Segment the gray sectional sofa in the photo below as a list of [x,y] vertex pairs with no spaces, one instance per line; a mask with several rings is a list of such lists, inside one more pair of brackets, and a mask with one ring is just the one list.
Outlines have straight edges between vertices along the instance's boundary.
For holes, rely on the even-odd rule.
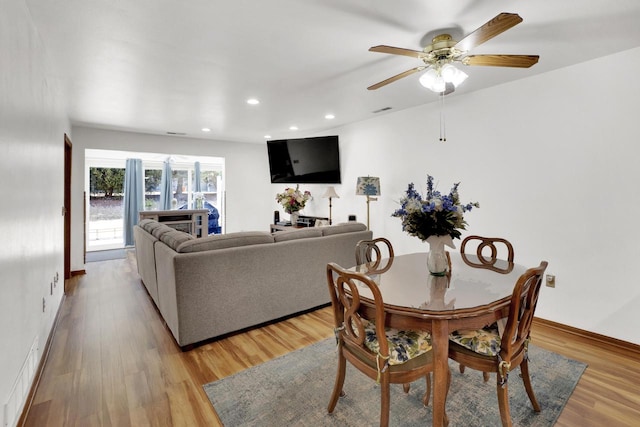
[[328,304],[330,299],[326,282],[326,263],[333,262],[349,267],[355,265],[355,247],[358,241],[373,238],[364,224],[352,222],[332,226],[297,229],[272,233],[256,231],[214,235],[196,239],[192,236],[151,220],[142,220],[134,229],[134,234],[138,271],[142,281],[179,346],[184,348],[196,343]]

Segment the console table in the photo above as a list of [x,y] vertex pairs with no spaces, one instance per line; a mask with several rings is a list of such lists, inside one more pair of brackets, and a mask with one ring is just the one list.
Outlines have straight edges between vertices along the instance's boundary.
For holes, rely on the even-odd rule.
[[203,237],[208,235],[208,217],[209,211],[206,209],[201,209],[193,210],[181,209],[179,210],[159,210],[143,211],[139,212],[139,219],[151,219],[165,224],[176,229],[190,234],[196,237]]
[[321,224],[317,221],[322,221],[323,225],[329,225],[329,218],[312,216],[299,215],[298,217],[297,224],[288,225],[272,224],[270,226],[271,232],[289,230],[293,228],[300,228],[313,227]]
[[289,225],[285,225],[271,224],[270,227],[270,232],[272,233],[278,231],[283,231],[301,228],[307,228],[305,227]]

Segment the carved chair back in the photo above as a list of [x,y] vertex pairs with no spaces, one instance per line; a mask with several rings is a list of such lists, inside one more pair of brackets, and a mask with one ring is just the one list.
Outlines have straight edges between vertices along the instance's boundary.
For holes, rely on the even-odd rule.
[[[390,262],[394,256],[394,251],[391,242],[385,238],[378,238],[370,240],[362,240],[357,243],[355,255],[356,257],[356,264],[364,266],[363,271],[371,273],[386,271],[390,266]],[[388,260],[384,264],[382,260]]]
[[[514,255],[514,250],[512,244],[506,239],[495,237],[486,237],[475,235],[465,237],[462,242],[460,251],[464,261],[468,264],[475,267],[489,269],[497,272],[508,273],[513,269]],[[474,246],[477,260],[469,258],[467,254],[472,253]],[[506,261],[506,263],[500,262],[502,260]]]

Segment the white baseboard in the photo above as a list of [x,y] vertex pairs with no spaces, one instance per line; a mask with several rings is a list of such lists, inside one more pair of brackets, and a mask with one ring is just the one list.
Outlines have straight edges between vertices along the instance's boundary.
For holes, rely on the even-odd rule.
[[3,427],[15,427],[26,402],[27,397],[31,388],[33,380],[39,364],[39,337],[36,336],[29,352],[24,362],[13,386],[7,402],[3,406]]

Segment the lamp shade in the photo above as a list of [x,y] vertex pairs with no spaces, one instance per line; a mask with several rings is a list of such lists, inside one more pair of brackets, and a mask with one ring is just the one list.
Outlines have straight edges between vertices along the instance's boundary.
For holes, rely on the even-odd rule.
[[329,186],[326,190],[322,197],[325,198],[338,198],[340,197],[336,192],[334,187],[333,186]]
[[380,181],[379,177],[373,177],[368,176],[364,177],[358,177],[357,180],[356,195],[377,196],[381,194],[380,187]]

